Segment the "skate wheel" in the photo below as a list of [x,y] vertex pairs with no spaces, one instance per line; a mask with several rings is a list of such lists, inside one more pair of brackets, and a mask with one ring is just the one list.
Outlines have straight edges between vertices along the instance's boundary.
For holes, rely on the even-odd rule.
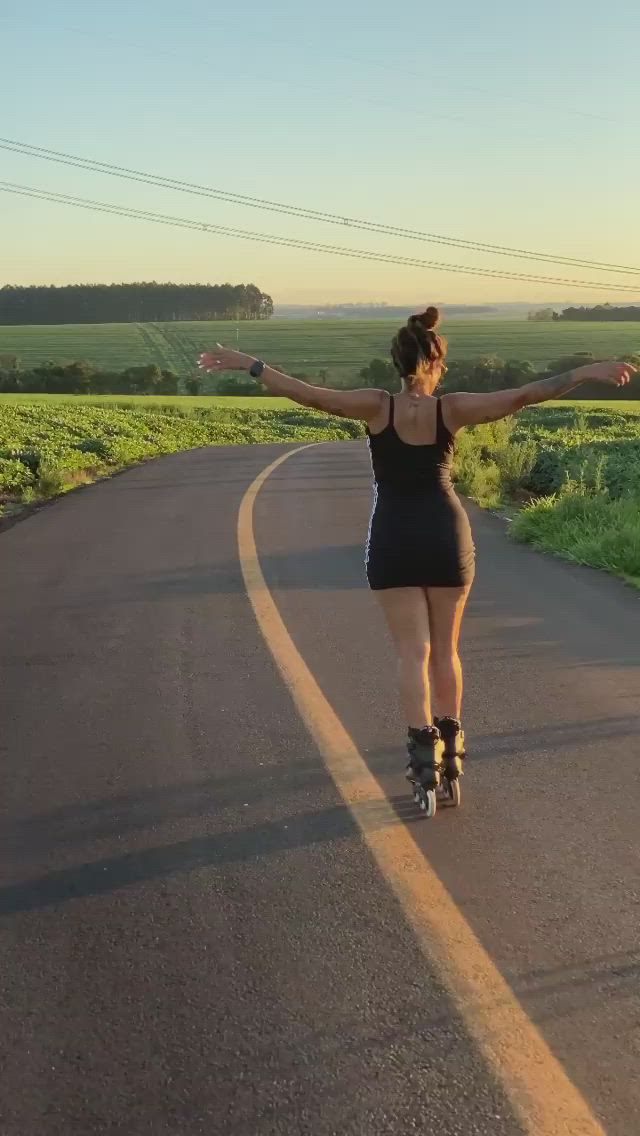
[[461,789],[459,779],[457,778],[448,783],[449,793],[450,806],[458,808],[461,804]]
[[421,787],[417,789],[416,799],[421,810],[428,819],[432,817],[436,814],[437,804],[436,793],[434,789],[430,789],[426,790]]

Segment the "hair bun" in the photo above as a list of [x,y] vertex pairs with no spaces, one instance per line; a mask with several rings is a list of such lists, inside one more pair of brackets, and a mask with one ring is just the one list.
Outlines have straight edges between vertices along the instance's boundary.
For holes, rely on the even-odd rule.
[[423,314],[419,318],[424,327],[429,330],[433,329],[440,323],[440,314],[439,309],[434,306],[429,306]]
[[408,327],[411,328],[417,324],[426,330],[432,330],[440,323],[440,313],[438,307],[430,306],[423,313],[410,316],[408,322]]

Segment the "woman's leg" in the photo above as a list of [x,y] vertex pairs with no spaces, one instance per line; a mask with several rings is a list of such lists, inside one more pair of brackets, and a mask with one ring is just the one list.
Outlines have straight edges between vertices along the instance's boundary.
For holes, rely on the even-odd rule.
[[432,723],[429,683],[429,613],[426,594],[423,589],[416,587],[382,589],[375,593],[383,609],[392,638],[398,659],[400,698],[408,726],[419,730]]
[[425,588],[428,607],[431,640],[430,673],[434,704],[439,718],[448,717],[460,720],[461,715],[463,684],[462,670],[458,651],[458,646],[461,624],[470,587],[460,588]]

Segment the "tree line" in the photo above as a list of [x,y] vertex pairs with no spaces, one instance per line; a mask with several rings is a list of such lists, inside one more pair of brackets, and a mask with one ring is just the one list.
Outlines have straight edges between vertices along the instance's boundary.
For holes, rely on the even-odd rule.
[[612,322],[632,321],[640,322],[640,305],[616,306],[609,304],[602,304],[589,307],[585,306],[570,307],[559,312],[551,308],[540,309],[529,312],[527,317],[530,322],[557,322],[576,321],[587,322],[591,321]]
[[[442,388],[443,393],[460,391],[477,392],[488,392],[519,387],[537,379],[565,373],[596,361],[592,352],[582,352],[553,359],[542,372],[529,361],[505,360],[493,355],[476,359],[451,361]],[[358,373],[360,385],[389,390],[391,394],[399,389],[399,380],[393,364],[383,359],[374,359]],[[607,389],[606,399],[629,399],[640,398],[640,379],[635,378],[628,387]],[[585,384],[577,388],[571,398],[603,398],[602,384]],[[640,365],[640,354],[623,357],[625,361]]]
[[[0,393],[101,395],[106,394],[151,394],[176,395],[179,390],[179,377],[169,370],[162,369],[156,364],[130,367],[120,371],[99,370],[83,360],[62,364],[46,363],[27,370],[22,370],[16,357],[0,356]],[[186,380],[185,387],[187,393],[198,394],[201,388],[200,378]]]
[[640,305],[614,306],[606,304],[588,307],[569,307],[553,317],[559,321],[580,321],[584,322],[593,321],[611,322],[618,321],[631,321],[640,322]]
[[[206,379],[206,391],[199,375],[188,377],[182,384],[178,375],[155,364],[130,367],[120,371],[104,370],[82,360],[60,364],[49,362],[24,371],[16,355],[0,355],[0,393],[100,395],[104,394],[175,395],[182,391],[194,395],[202,393],[235,396],[265,396],[270,392],[245,373],[220,375]],[[567,372],[596,360],[590,351],[553,359],[542,372],[529,361],[504,360],[492,355],[476,359],[451,361],[442,392],[462,391],[487,392],[521,386],[536,379]],[[399,379],[392,362],[374,357],[346,386],[385,389],[392,393],[399,389]],[[634,379],[629,387],[607,390],[607,399],[640,399],[640,379]],[[293,376],[320,386],[331,386],[331,374],[326,368],[314,373],[292,371]],[[602,385],[583,384],[573,397],[582,398],[603,398]],[[640,366],[640,353],[625,360]],[[276,367],[287,372],[286,367]]]
[[115,284],[79,284],[59,286],[20,286],[6,285],[0,288],[0,325],[88,323],[114,323],[270,319],[273,313],[273,299],[253,284],[230,284],[214,285],[143,282]]

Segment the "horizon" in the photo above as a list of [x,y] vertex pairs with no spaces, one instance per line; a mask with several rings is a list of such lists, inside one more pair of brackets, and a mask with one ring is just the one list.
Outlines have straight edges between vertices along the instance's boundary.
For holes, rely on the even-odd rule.
[[[640,294],[637,299],[627,298],[612,304],[605,300],[588,302],[581,298],[566,298],[562,300],[520,300],[488,298],[481,301],[447,301],[440,299],[395,301],[377,298],[358,300],[351,299],[302,301],[274,300],[274,317],[280,308],[307,312],[365,308],[390,309],[390,316],[395,316],[399,310],[418,311],[432,304],[439,308],[446,319],[447,309],[462,310],[467,309],[493,311],[500,315],[500,309],[510,308],[535,311],[551,309],[559,312],[566,308],[583,307],[592,308],[597,306],[640,307]],[[47,282],[37,283],[32,282],[19,285],[6,283],[0,287],[80,287],[149,284],[163,285],[184,283],[196,287],[212,286],[208,281],[145,281],[141,280],[121,281],[75,281],[58,285]],[[235,283],[256,283],[244,281]]]

